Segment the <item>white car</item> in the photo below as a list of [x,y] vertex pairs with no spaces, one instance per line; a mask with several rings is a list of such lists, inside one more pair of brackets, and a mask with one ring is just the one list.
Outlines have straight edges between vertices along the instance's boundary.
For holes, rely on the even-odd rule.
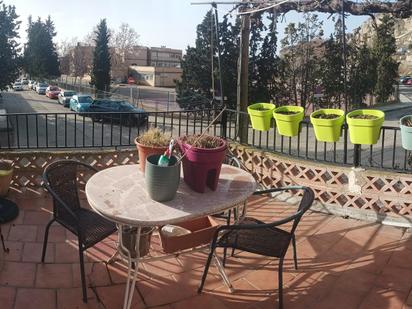
[[33,90],[33,89],[35,82],[34,80],[29,80],[28,87],[29,89]]
[[43,83],[42,82],[38,83],[38,84],[36,88],[36,92],[39,94],[46,94],[46,89],[47,89],[49,85],[47,83]]
[[23,86],[21,82],[15,82],[13,85],[13,90],[17,91],[21,91],[23,90]]
[[71,100],[72,96],[76,95],[76,93],[75,91],[65,90],[61,90],[61,91],[58,95],[58,102],[64,106],[65,107],[69,107],[70,103],[70,98]]

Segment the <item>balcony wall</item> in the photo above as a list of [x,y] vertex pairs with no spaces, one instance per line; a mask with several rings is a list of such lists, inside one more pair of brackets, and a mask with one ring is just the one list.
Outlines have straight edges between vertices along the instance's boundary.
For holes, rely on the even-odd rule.
[[[316,204],[311,208],[324,212],[370,221],[377,221],[388,224],[406,227],[412,227],[412,177],[406,174],[369,169],[357,169],[335,165],[302,160],[282,155],[262,151],[258,149],[237,144],[231,144],[231,150],[245,165],[254,175],[255,179],[266,187],[275,187],[296,184],[310,186],[316,193]],[[288,199],[287,195],[278,198]]]
[[[412,227],[412,178],[405,174],[375,170],[354,169],[340,166],[317,163],[261,151],[255,148],[243,146],[236,143],[231,143],[230,147],[232,151],[261,184],[266,187],[274,187],[294,184],[307,185],[315,191],[317,200],[313,208],[315,210],[365,220],[406,227]],[[2,152],[1,158],[14,160],[15,170],[11,186],[13,190],[24,192],[30,190],[38,194],[44,194],[41,184],[41,177],[44,167],[55,160],[68,159],[74,159],[85,162],[99,169],[125,164],[136,164],[138,160],[137,151],[133,149],[117,150],[105,150],[41,151],[24,151]],[[289,195],[281,195],[277,197],[290,202],[295,202]]]

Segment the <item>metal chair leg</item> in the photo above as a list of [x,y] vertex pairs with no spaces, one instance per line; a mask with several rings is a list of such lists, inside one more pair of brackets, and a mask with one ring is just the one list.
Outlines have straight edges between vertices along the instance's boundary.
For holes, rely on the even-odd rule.
[[1,225],[0,227],[0,236],[2,244],[3,251],[6,253],[10,252],[9,251],[9,248],[6,248],[3,235],[1,229]]
[[55,220],[53,219],[46,225],[44,239],[43,244],[42,255],[41,262],[44,263],[46,251],[47,248],[48,238],[49,229],[51,225]]
[[282,257],[279,261],[278,278],[278,282],[279,300],[279,304],[278,308],[281,309],[283,309],[283,259]]
[[85,276],[84,261],[82,244],[81,243],[79,238],[79,249],[80,265],[81,277],[83,296],[83,302],[86,303],[87,303],[87,296],[86,281]]
[[293,251],[294,265],[296,270],[298,269],[297,256],[296,244],[295,235],[292,235],[292,241]]
[[[225,267],[226,263],[227,252],[227,248],[225,247],[223,251],[223,259],[222,264],[223,262],[223,267]],[[231,214],[232,212],[233,211],[229,210],[227,215],[226,222],[227,225],[230,225]]]
[[199,293],[197,294],[201,294],[202,291],[204,286],[205,281],[207,276],[211,261],[215,251],[216,247],[211,247],[211,249],[206,263],[204,271],[202,277],[200,285],[197,292]]

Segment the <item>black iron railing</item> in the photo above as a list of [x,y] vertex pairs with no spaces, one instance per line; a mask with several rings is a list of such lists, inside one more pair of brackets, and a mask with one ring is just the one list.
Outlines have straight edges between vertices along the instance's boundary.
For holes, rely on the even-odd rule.
[[[70,112],[64,113],[24,113],[0,115],[0,149],[4,150],[29,149],[45,149],[125,147],[134,145],[134,138],[152,126],[157,127],[175,137],[183,135],[200,133],[211,123],[218,111],[214,110],[193,111],[149,112],[144,114],[148,121],[142,121],[143,114],[122,112],[112,113],[97,113],[79,114]],[[378,144],[371,146],[364,146],[358,151],[355,146],[343,138],[347,127],[343,126],[341,139],[335,143],[323,143],[316,140],[311,124],[306,120],[302,122],[299,135],[292,138],[285,137],[278,134],[275,125],[267,132],[252,130],[247,114],[228,109],[225,115],[213,123],[209,131],[213,135],[224,136],[230,140],[239,141],[239,115],[243,120],[240,126],[246,126],[245,144],[267,151],[288,155],[292,157],[340,165],[370,167],[392,170],[405,171],[410,171],[409,154],[401,145],[399,127],[383,126]]]
[[318,142],[315,137],[312,125],[306,118],[301,124],[301,129],[299,135],[291,138],[282,136],[278,134],[275,122],[270,130],[265,132],[253,130],[246,113],[239,112],[232,110],[228,110],[226,135],[228,139],[234,140],[238,139],[240,131],[238,121],[240,115],[244,115],[243,119],[247,119],[247,125],[244,120],[241,125],[247,126],[247,144],[263,150],[287,155],[308,160],[327,162],[333,164],[353,166],[371,167],[391,170],[410,171],[411,167],[409,163],[409,159],[410,153],[402,148],[399,127],[389,126],[383,126],[381,130],[381,135],[377,144],[369,146],[356,146],[350,143],[350,139],[345,140],[345,130],[348,137],[349,135],[347,125],[343,126],[340,140],[335,143]]

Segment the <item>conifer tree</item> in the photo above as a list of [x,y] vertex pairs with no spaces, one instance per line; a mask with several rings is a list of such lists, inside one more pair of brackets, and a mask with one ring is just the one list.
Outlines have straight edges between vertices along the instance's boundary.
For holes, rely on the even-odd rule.
[[0,90],[4,90],[9,85],[18,77],[19,73],[20,58],[19,58],[18,54],[20,50],[16,41],[18,37],[18,31],[20,22],[16,21],[18,17],[15,11],[15,7],[6,5],[0,0]]
[[377,98],[377,102],[382,103],[386,103],[394,90],[393,85],[397,83],[399,62],[392,58],[396,52],[396,41],[394,35],[394,18],[386,14],[380,19],[380,24],[376,26],[376,34],[373,47],[373,51],[376,63],[376,75],[377,77],[374,91]]
[[94,40],[95,42],[95,48],[93,54],[93,62],[91,76],[91,84],[95,86],[97,90],[102,91],[108,91],[110,86],[110,80],[111,60],[108,43],[109,44],[110,35],[107,26],[106,19],[102,19],[98,25],[95,34],[96,36]]
[[50,17],[44,22],[39,18],[34,22],[33,22],[31,17],[29,17],[28,27],[27,31],[28,39],[24,52],[24,68],[31,78],[39,79],[48,78],[54,78],[60,75],[59,67],[59,63],[56,46],[53,42],[53,38],[56,34],[54,25]]

